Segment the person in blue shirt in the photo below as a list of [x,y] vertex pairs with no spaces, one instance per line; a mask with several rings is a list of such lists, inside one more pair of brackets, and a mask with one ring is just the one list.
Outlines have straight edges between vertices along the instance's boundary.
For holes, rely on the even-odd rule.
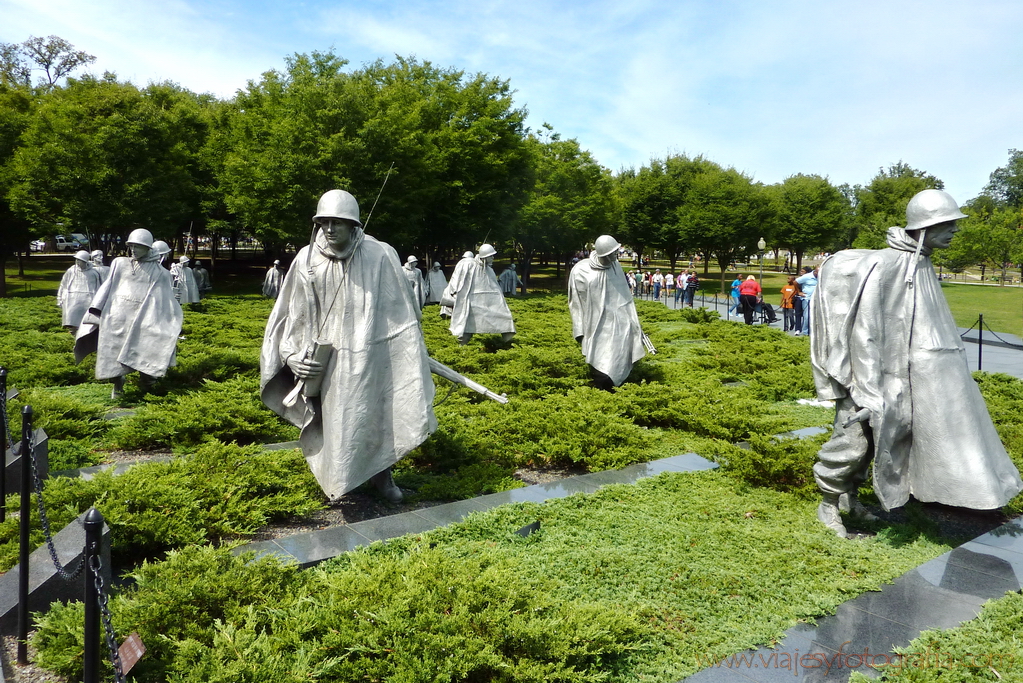
[[735,279],[731,284],[731,292],[732,304],[728,311],[729,314],[736,313],[739,303],[739,287],[742,283],[742,274],[737,274]]
[[817,285],[817,270],[808,265],[803,267],[804,274],[796,279],[802,293],[802,334],[809,335],[810,331],[810,307],[811,297]]

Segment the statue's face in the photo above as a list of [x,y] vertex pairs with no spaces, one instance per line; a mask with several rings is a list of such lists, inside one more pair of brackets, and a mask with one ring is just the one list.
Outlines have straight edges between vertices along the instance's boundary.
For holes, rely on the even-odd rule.
[[355,223],[349,219],[329,218],[319,219],[319,224],[329,245],[336,251],[341,251],[348,245],[351,240],[351,233]]
[[494,259],[493,255],[490,257],[486,257],[484,260],[486,266],[492,266]]
[[601,265],[607,266],[611,264],[617,260],[617,252],[613,252],[605,256],[598,256],[597,258]]
[[133,257],[136,260],[140,260],[145,258],[150,252],[150,248],[146,246],[139,244],[132,244],[130,245]]
[[79,270],[85,270],[88,264],[86,261],[83,261],[76,259],[75,262]]
[[926,229],[924,239],[924,246],[933,249],[943,249],[948,248],[955,234],[959,230],[956,221],[949,221],[931,226]]

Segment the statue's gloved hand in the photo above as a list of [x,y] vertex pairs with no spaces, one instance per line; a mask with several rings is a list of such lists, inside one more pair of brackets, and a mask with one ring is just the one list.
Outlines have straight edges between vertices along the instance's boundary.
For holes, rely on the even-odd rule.
[[860,408],[855,414],[851,416],[843,423],[843,427],[847,428],[857,422],[863,422],[869,420],[870,412],[868,408]]
[[100,320],[101,313],[98,309],[90,308],[81,321],[82,326],[90,324],[99,326]]
[[312,360],[303,358],[300,354],[295,354],[288,358],[286,363],[296,377],[305,380],[318,378],[324,370],[323,364]]

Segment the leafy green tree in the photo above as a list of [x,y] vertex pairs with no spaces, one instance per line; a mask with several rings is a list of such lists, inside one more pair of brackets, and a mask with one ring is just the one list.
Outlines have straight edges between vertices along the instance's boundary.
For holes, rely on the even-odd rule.
[[725,273],[730,264],[740,256],[756,252],[756,243],[770,225],[772,209],[764,187],[733,168],[726,169],[713,162],[704,160],[698,173],[693,175],[682,204],[677,211],[680,230],[684,240],[705,256],[705,273],[709,271],[710,259],[716,260],[721,270],[721,292],[726,291]]
[[900,161],[886,169],[882,168],[866,187],[856,186],[854,190],[855,198],[854,223],[856,234],[853,245],[858,248],[882,249],[886,244],[885,237],[888,227],[905,225],[905,208],[910,200],[917,192],[926,189],[943,189],[944,185],[940,179]]
[[95,235],[125,235],[134,227],[145,227],[161,238],[172,240],[199,212],[194,173],[197,154],[203,143],[203,125],[196,112],[201,105],[194,95],[168,84],[152,85],[141,91],[132,84],[118,82],[111,73],[100,79],[89,77],[69,81],[66,87],[55,88],[40,97],[12,163],[15,180],[9,193],[13,209],[36,225],[69,224]]
[[29,123],[32,105],[31,96],[26,87],[13,87],[0,81],[0,297],[6,297],[6,261],[14,253],[28,250],[28,243],[31,238],[28,221],[12,209],[8,196],[15,179],[12,163],[15,153],[20,143],[20,136]]
[[959,222],[960,228],[949,248],[933,255],[937,264],[959,273],[966,265],[978,263],[1001,270],[1000,284],[1005,285],[1008,265],[1023,261],[1023,211],[1003,206],[990,208],[983,202],[975,202],[963,207],[969,217]]
[[1005,166],[1000,167],[990,174],[989,182],[984,191],[1001,203],[1011,207],[1018,208],[1023,207],[1023,151],[1015,149],[1009,149],[1009,162]]
[[96,58],[83,51],[76,50],[70,42],[57,36],[52,35],[46,38],[32,37],[19,44],[0,43],[0,81],[10,84],[30,86],[32,69],[43,71],[37,86],[43,90],[54,88],[62,78],[67,77],[78,68],[94,62]]
[[230,123],[228,150],[220,176],[227,208],[264,242],[300,246],[309,239],[311,214],[321,193],[334,187],[349,190],[361,201],[366,216],[387,176],[387,185],[373,216],[370,232],[400,249],[457,250],[473,244],[490,232],[496,239],[506,235],[526,190],[529,155],[523,140],[524,111],[513,108],[509,83],[480,74],[475,75],[400,58],[393,64],[376,63],[348,72],[345,61],[331,52],[289,57],[285,72],[269,71],[237,95]]
[[770,240],[777,246],[784,247],[796,256],[796,271],[802,266],[802,259],[806,251],[829,246],[839,239],[849,218],[851,206],[841,191],[821,176],[797,174],[785,179],[782,183],[769,188],[773,201],[775,216]]
[[556,255],[559,264],[567,263],[572,254],[586,243],[611,230],[616,206],[610,172],[598,164],[589,152],[582,149],[575,139],[564,140],[545,123],[540,133],[529,135],[526,142],[531,153],[533,185],[520,212],[513,234],[517,247],[521,250],[522,278],[527,288],[531,262],[538,251]]

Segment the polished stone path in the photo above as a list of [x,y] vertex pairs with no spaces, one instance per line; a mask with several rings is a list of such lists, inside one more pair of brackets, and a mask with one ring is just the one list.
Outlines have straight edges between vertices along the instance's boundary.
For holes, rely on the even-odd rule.
[[399,514],[282,538],[248,544],[235,549],[235,553],[254,551],[260,556],[271,554],[305,568],[375,541],[382,541],[408,534],[421,533],[459,521],[474,512],[480,512],[505,504],[524,502],[540,503],[578,493],[592,493],[607,484],[628,484],[666,472],[691,472],[713,469],[719,466],[693,452],[651,462],[631,465],[622,469],[574,476],[548,484],[539,484]]
[[1007,591],[1020,591],[1023,574],[1023,517],[1019,517],[906,573],[878,592],[865,593],[839,606],[835,615],[817,619],[817,626],[802,624],[789,629],[778,647],[743,651],[686,679],[686,683],[770,683],[793,680],[810,682],[845,683],[853,670],[875,677],[878,672],[871,667],[897,661],[891,653],[894,648],[905,647],[924,630],[952,628],[977,616],[984,601],[1001,598]]

